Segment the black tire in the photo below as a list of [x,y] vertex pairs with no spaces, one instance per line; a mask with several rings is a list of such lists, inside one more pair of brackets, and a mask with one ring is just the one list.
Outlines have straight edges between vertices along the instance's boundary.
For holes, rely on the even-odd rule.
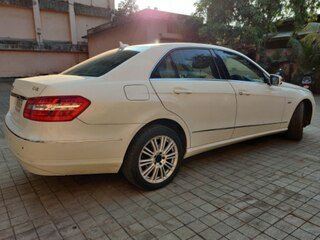
[[[165,126],[157,124],[149,126],[142,130],[135,136],[130,145],[127,151],[122,167],[122,172],[128,181],[133,184],[143,189],[148,190],[152,190],[164,187],[165,186],[172,181],[172,180],[176,175],[180,167],[183,157],[184,151],[182,142],[177,133],[173,130]],[[151,183],[144,179],[140,172],[139,165],[139,160],[141,152],[147,143],[152,139],[159,136],[164,136],[168,137],[173,140],[177,147],[178,155],[176,165],[173,171],[170,176],[161,182],[157,183]]]
[[304,108],[304,104],[302,101],[297,107],[294,112],[290,121],[288,129],[286,135],[287,139],[298,141],[300,141],[303,137],[303,132]]

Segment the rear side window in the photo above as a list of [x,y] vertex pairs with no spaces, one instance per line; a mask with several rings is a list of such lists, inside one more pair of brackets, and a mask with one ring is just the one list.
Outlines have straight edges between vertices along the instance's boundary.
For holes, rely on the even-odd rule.
[[172,52],[163,59],[152,73],[151,78],[174,78],[197,79],[218,79],[219,75],[212,56],[209,50],[203,49],[180,49]]
[[152,74],[151,78],[178,78],[178,75],[175,67],[173,63],[172,59],[170,55],[168,55],[162,60]]
[[87,76],[98,77],[103,75],[107,73],[121,64],[134,56],[139,53],[138,51],[130,50],[125,50],[115,49],[107,52],[103,54],[88,60],[70,69],[63,72],[63,74],[68,75]]

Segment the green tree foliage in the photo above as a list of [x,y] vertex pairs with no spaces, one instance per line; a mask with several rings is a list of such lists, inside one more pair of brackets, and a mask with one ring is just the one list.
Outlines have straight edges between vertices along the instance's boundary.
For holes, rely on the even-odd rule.
[[201,17],[205,23],[200,30],[200,35],[206,40],[210,42],[229,46],[235,48],[251,45],[255,46],[258,50],[262,45],[263,47],[268,33],[275,31],[275,20],[280,19],[283,7],[283,4],[281,0],[199,0],[196,4],[196,16]]
[[185,40],[186,39],[187,39],[192,42],[201,42],[201,39],[199,35],[199,30],[202,26],[203,24],[203,20],[200,18],[193,16],[189,16],[181,25],[181,29],[182,29],[181,33],[183,34]]
[[270,34],[276,31],[276,23],[283,19],[292,18],[297,29],[301,28],[306,22],[312,20],[320,10],[320,0],[199,0],[196,4],[196,11],[195,15],[203,19],[204,23],[200,30],[200,35],[205,40],[212,43],[216,43],[236,48],[250,45],[255,47],[256,50],[263,49]]
[[304,24],[309,21],[315,20],[316,15],[318,12],[320,8],[320,1],[318,0],[284,0],[284,7],[285,5],[284,11],[284,15],[287,17],[292,17],[294,18],[294,22],[296,29],[302,28]]
[[290,38],[289,45],[292,49],[292,53],[291,60],[297,64],[298,68],[298,74],[301,79],[302,72],[303,73],[309,72],[315,69],[314,76],[315,81],[316,80],[314,88],[315,92],[320,92],[320,38],[320,34],[316,32],[307,35],[300,40],[294,37]]
[[123,0],[118,4],[118,8],[115,13],[115,19],[116,21],[120,21],[129,16],[133,13],[137,12],[139,9],[137,3],[136,5],[136,0]]

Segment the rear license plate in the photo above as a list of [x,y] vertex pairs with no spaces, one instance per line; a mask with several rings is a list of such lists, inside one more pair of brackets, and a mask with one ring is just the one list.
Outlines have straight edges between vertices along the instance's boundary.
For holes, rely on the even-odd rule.
[[23,101],[23,99],[19,98],[18,97],[16,101],[15,108],[16,112],[20,112],[21,110],[22,105]]

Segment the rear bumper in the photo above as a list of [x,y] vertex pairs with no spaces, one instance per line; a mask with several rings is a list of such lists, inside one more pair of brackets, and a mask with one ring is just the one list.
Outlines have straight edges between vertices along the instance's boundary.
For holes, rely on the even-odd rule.
[[127,141],[123,139],[100,141],[81,141],[51,142],[33,141],[19,136],[8,128],[7,124],[4,126],[5,137],[9,147],[18,159],[25,169],[35,174],[42,175],[68,175],[83,174],[106,173],[115,173],[119,171],[123,160],[127,145]]

